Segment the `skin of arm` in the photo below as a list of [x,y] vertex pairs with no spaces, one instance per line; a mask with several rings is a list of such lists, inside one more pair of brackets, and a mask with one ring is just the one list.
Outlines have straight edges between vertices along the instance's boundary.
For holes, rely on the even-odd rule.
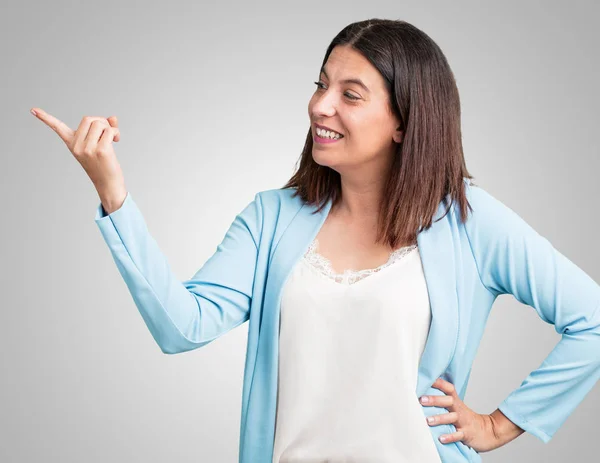
[[502,446],[510,442],[518,437],[525,432],[524,430],[515,424],[509,419],[497,408],[493,413],[489,415],[492,426],[493,432],[500,446]]

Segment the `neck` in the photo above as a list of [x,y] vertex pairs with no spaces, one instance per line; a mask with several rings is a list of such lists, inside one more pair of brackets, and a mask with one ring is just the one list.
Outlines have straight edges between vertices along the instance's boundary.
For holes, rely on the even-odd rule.
[[335,214],[339,217],[343,217],[350,222],[377,222],[379,215],[379,209],[383,196],[383,189],[381,183],[364,183],[366,182],[356,183],[350,182],[342,178],[342,192],[341,199],[336,208]]
[[341,173],[341,199],[337,206],[335,213],[339,216],[345,217],[351,221],[358,220],[362,222],[366,220],[376,222],[378,218],[380,205],[383,200],[385,182],[387,178],[387,174],[381,169],[376,172],[369,174],[365,166],[361,166],[351,173]]

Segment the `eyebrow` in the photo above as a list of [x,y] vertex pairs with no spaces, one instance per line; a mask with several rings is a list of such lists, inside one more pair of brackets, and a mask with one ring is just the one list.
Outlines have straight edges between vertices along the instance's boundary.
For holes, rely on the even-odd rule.
[[[368,88],[360,79],[356,78],[350,78],[340,81],[343,83],[353,83],[358,85],[362,87],[365,91],[370,92]],[[321,69],[321,73],[323,73],[329,80],[329,77],[326,72],[324,66]]]

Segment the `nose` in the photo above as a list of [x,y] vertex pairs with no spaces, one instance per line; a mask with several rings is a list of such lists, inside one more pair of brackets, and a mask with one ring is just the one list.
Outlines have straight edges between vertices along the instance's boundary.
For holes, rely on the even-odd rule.
[[313,118],[317,118],[320,116],[325,116],[330,117],[334,115],[336,111],[337,105],[336,97],[334,92],[325,91],[319,95],[315,95],[312,104],[312,114]]

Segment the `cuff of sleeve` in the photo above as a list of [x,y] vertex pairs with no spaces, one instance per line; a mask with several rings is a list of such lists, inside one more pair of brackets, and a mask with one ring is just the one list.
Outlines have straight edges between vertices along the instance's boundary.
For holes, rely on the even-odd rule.
[[[121,250],[127,235],[127,232],[132,233],[130,229],[140,225],[138,224],[144,219],[140,219],[137,207],[129,191],[120,208],[109,214],[106,213],[101,203],[96,207],[95,221],[101,232],[106,242],[115,250]],[[121,228],[125,234],[123,237],[118,229]]]
[[110,214],[106,214],[106,212],[103,207],[101,202],[96,208],[95,221],[99,222],[111,220],[108,218],[111,217],[122,215],[124,210],[126,212],[129,208],[132,201],[131,195],[130,195],[129,190],[120,208],[114,211]]
[[498,408],[508,419],[521,428],[525,431],[531,434],[540,440],[544,443],[548,443],[552,437],[543,431],[539,428],[528,421],[522,416],[510,408],[507,402],[508,398],[502,402]]

